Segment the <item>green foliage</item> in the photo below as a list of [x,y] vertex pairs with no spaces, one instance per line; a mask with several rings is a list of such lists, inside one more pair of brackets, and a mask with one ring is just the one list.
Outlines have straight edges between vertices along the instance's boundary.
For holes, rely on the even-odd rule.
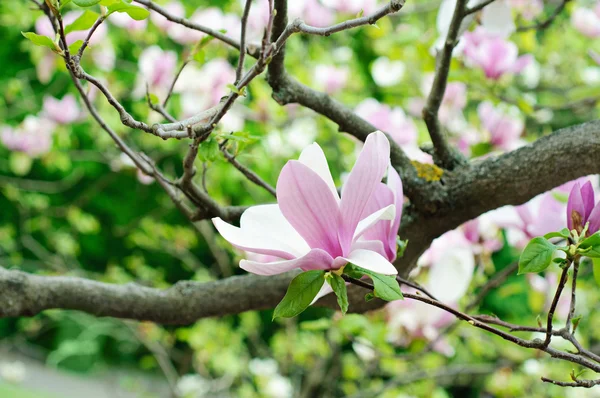
[[336,295],[338,304],[343,314],[347,313],[349,303],[348,298],[346,285],[344,279],[339,275],[335,273],[327,273],[326,276],[326,280],[333,290],[334,294]]
[[550,243],[546,238],[540,237],[536,237],[529,242],[523,251],[519,260],[519,274],[528,273],[536,273],[545,270],[552,262],[553,255],[557,248],[554,244]]
[[312,270],[304,272],[297,276],[292,280],[284,297],[274,310],[273,319],[280,317],[293,317],[304,311],[310,304],[316,296],[323,285],[325,281],[325,271],[321,270]]
[[98,14],[94,12],[89,10],[85,10],[83,14],[77,18],[74,22],[70,24],[65,27],[65,35],[75,31],[87,30],[91,28],[99,16]]
[[597,232],[584,240],[580,243],[579,248],[581,253],[586,256],[592,258],[600,258],[600,232]]
[[360,276],[358,277],[367,276],[373,281],[374,289],[374,297],[377,297],[387,301],[391,301],[398,300],[403,298],[400,288],[395,276],[383,275],[357,266],[353,264],[348,264],[345,269],[344,272],[351,276]]
[[39,35],[33,32],[21,32],[24,37],[31,41],[34,45],[46,47],[50,49],[55,52],[59,52],[60,48],[47,36]]

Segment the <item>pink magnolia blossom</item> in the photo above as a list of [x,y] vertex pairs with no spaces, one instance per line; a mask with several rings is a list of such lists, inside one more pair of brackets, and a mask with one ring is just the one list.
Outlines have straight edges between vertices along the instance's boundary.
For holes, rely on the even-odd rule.
[[524,129],[524,122],[519,118],[513,116],[499,108],[493,106],[491,102],[485,101],[478,106],[478,115],[481,121],[483,127],[490,135],[490,143],[496,147],[503,150],[510,150],[520,146],[520,137]]
[[52,135],[54,127],[54,123],[49,120],[30,115],[26,117],[22,124],[16,128],[5,126],[0,129],[0,140],[6,148],[12,151],[22,152],[31,157],[37,157],[49,152],[52,146]]
[[472,65],[481,68],[487,78],[495,80],[499,79],[503,74],[519,74],[532,60],[532,56],[528,55],[518,56],[518,49],[515,44],[501,37],[491,34],[481,27],[478,27],[474,32],[465,32],[464,37],[465,42],[464,53],[466,61]]
[[[53,39],[55,34],[50,21],[44,14],[36,20],[35,26],[37,34],[47,36]],[[90,39],[90,45],[93,46],[101,43],[107,38],[107,28],[105,24],[100,24]],[[89,30],[82,31],[75,31],[71,32],[66,35],[67,42],[69,45],[78,40],[85,40],[88,34]],[[83,12],[81,11],[70,11],[63,15],[64,26],[67,26],[75,21]]]
[[575,29],[587,37],[594,38],[600,37],[600,3],[599,1],[593,10],[588,8],[576,8],[571,15],[571,23]]
[[133,95],[138,98],[146,95],[146,84],[150,93],[156,95],[160,98],[166,95],[172,83],[174,76],[177,60],[176,52],[170,51],[164,51],[159,47],[154,45],[147,48],[140,54],[138,62],[140,72],[137,79]]
[[320,27],[324,27],[333,24],[335,20],[335,16],[332,9],[329,8],[320,3],[319,0],[306,0],[302,1],[296,1],[288,2],[288,10],[290,18],[300,18],[310,25]]
[[544,5],[542,0],[509,0],[510,7],[515,10],[526,20],[530,21],[539,16],[543,11]]
[[81,111],[74,96],[71,94],[67,94],[60,100],[51,96],[44,96],[42,114],[47,118],[59,124],[68,124],[77,120],[81,116]]
[[349,70],[345,67],[338,67],[320,64],[315,67],[314,74],[314,78],[317,84],[328,93],[334,93],[340,91],[347,83],[349,75]]
[[362,117],[378,129],[384,131],[390,135],[398,145],[403,146],[412,145],[416,145],[417,137],[417,130],[414,123],[404,112],[402,108],[396,107],[393,108],[385,104],[381,104],[376,100],[372,98],[367,98],[358,105],[355,110],[358,115]]
[[406,65],[401,61],[393,61],[385,57],[378,57],[371,66],[371,75],[376,84],[381,87],[388,87],[393,86],[400,82],[405,73]]
[[[369,135],[352,171],[343,187],[341,199],[334,184],[322,149],[315,143],[304,149],[298,161],[290,160],[282,170],[277,183],[277,204],[254,206],[245,211],[241,218],[239,228],[229,224],[218,218],[213,219],[214,226],[226,240],[238,249],[258,254],[272,255],[284,260],[270,262],[242,260],[239,266],[249,272],[261,275],[274,275],[298,268],[306,271],[315,269],[332,270],[341,268],[349,262],[381,274],[396,274],[397,270],[391,263],[396,257],[396,236],[401,214],[402,188],[400,177],[390,165],[389,154],[389,143],[384,133],[376,132]],[[388,169],[388,185],[380,182]]]
[[110,15],[108,19],[112,24],[119,27],[127,30],[131,32],[140,31],[146,30],[148,22],[147,19],[137,20],[130,17],[127,13],[115,12]]
[[[466,293],[472,280],[475,267],[475,262],[472,242],[467,239],[464,231],[458,229],[449,232],[434,240],[431,246],[419,260],[418,277],[427,276],[426,281],[422,285],[441,301],[450,305],[455,305]],[[425,339],[429,341],[436,341],[434,348],[438,351],[449,356],[454,352],[451,346],[439,335],[443,328],[454,321],[454,317],[445,311],[433,308],[423,303],[411,300],[404,300],[389,303],[385,308],[388,315],[388,340],[400,345],[406,345],[415,339]]]
[[574,185],[570,193],[567,204],[567,225],[569,230],[575,229],[580,234],[588,222],[589,224],[587,235],[595,234],[600,228],[600,201],[595,204],[595,196],[593,187],[590,181],[582,184],[578,182]]
[[235,69],[225,59],[217,58],[206,63],[199,69],[193,66],[186,67],[181,74],[175,86],[174,91],[181,94],[182,107],[185,115],[192,115],[217,104],[223,96],[230,92],[226,85],[231,84],[235,81]]
[[340,13],[355,15],[362,11],[366,15],[373,13],[377,10],[377,0],[322,0],[322,3],[326,6]]

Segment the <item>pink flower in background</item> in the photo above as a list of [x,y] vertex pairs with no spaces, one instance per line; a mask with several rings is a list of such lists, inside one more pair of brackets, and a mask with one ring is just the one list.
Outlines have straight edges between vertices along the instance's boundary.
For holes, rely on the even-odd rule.
[[[36,21],[35,25],[36,29],[36,33],[53,38],[56,36],[49,20],[45,15],[41,15]],[[90,39],[90,44],[93,48],[94,45],[102,43],[107,38],[107,28],[105,24],[100,24]],[[78,40],[85,40],[88,34],[89,30],[83,31],[75,31],[71,32],[66,35],[67,42],[69,45]],[[66,26],[74,22],[83,12],[81,11],[71,11],[64,14],[63,19],[65,26]]]
[[376,84],[381,87],[390,87],[395,85],[401,81],[405,73],[406,66],[405,66],[404,62],[395,60],[393,61],[386,57],[379,57],[371,64],[371,75]]
[[159,47],[155,45],[146,48],[141,54],[138,61],[139,72],[136,83],[136,87],[133,92],[134,96],[138,98],[143,97],[146,93],[146,85],[148,85],[149,92],[156,95],[162,99],[168,91],[173,80],[177,61],[177,56],[175,52],[171,51],[164,51]]
[[0,140],[6,148],[12,151],[22,152],[31,157],[37,157],[49,152],[52,146],[52,134],[55,126],[53,122],[49,120],[30,115],[26,117],[22,124],[16,128],[4,126],[0,129]]
[[68,124],[74,122],[80,117],[81,113],[80,109],[75,98],[72,94],[67,94],[60,100],[49,95],[44,96],[42,115],[51,120],[59,124]]
[[338,67],[320,64],[315,67],[314,74],[314,78],[317,85],[325,91],[330,94],[340,91],[347,83],[349,75],[349,70],[345,67]]
[[589,221],[589,227],[586,235],[592,235],[600,229],[600,201],[595,204],[595,196],[593,187],[590,180],[583,184],[576,182],[569,195],[567,206],[567,225],[569,230],[575,229],[580,234]]
[[588,8],[576,8],[571,15],[571,23],[575,29],[587,37],[594,38],[600,37],[600,1],[593,10]]
[[[545,296],[544,305],[544,311],[548,311],[550,309],[555,293],[556,287],[558,283],[558,277],[556,273],[547,271],[544,277],[538,274],[530,273],[526,275],[527,280],[534,291],[541,293]],[[570,305],[571,287],[567,285],[564,289],[563,293],[559,299],[555,314],[560,319],[566,319],[570,310]]]
[[[239,249],[254,253],[275,256],[284,260],[266,263],[242,259],[239,266],[247,271],[261,275],[274,275],[298,268],[303,270],[320,269],[338,269],[349,262],[381,274],[396,274],[397,270],[391,263],[396,255],[390,244],[390,231],[399,223],[401,209],[396,210],[396,203],[402,195],[400,179],[389,165],[389,143],[383,133],[376,132],[369,135],[352,171],[343,187],[341,199],[336,189],[322,149],[315,143],[304,149],[298,161],[290,160],[282,170],[277,183],[277,196],[278,204],[254,206],[245,211],[240,220],[240,228],[228,224],[219,218],[212,219],[216,228],[226,240]],[[388,186],[380,182],[388,169]],[[384,240],[368,240],[377,237]]]
[[[464,231],[458,229],[449,232],[434,240],[431,246],[418,261],[419,267],[416,271],[420,280],[423,276],[427,278],[422,285],[442,302],[454,306],[466,293],[472,280],[475,267],[475,262],[472,242],[467,239]],[[386,307],[388,318],[388,332],[387,339],[397,344],[405,346],[415,339],[438,340],[435,345],[436,350],[448,356],[452,355],[454,351],[444,338],[440,338],[441,329],[454,321],[454,316],[444,311],[413,300],[403,300],[389,303]]]
[[519,74],[532,60],[532,56],[528,55],[518,56],[518,49],[515,44],[498,36],[491,35],[480,26],[474,32],[465,32],[464,37],[465,42],[464,53],[466,61],[472,65],[481,68],[487,78],[496,80],[505,74]]
[[377,0],[322,0],[322,2],[325,6],[335,10],[337,12],[355,15],[362,11],[366,15],[373,13],[377,10]]
[[532,20],[538,16],[543,12],[544,5],[542,0],[509,0],[510,6],[515,10],[526,20]]
[[309,25],[320,27],[324,27],[333,24],[335,20],[335,15],[331,9],[323,5],[317,0],[306,0],[302,1],[296,1],[288,2],[288,10],[290,19],[299,18],[305,21]]
[[204,64],[200,70],[192,65],[185,68],[181,74],[175,86],[174,91],[181,94],[181,98],[183,113],[188,116],[198,113],[200,111],[216,105],[224,95],[225,96],[229,91],[226,85],[231,84],[235,81],[235,69],[224,59],[216,58]]
[[490,135],[490,143],[496,147],[503,150],[510,150],[520,146],[521,142],[520,137],[524,129],[524,123],[521,119],[509,114],[498,108],[493,106],[491,102],[485,101],[480,104],[477,110],[482,126]]
[[416,145],[417,137],[417,130],[414,123],[404,112],[401,108],[397,107],[393,108],[387,105],[383,104],[372,98],[367,98],[358,105],[355,110],[357,114],[366,120],[378,129],[384,131],[390,135],[399,146]]
[[[173,27],[179,25],[175,23],[170,21],[161,14],[155,11],[151,10],[150,19],[161,31],[168,33]],[[177,1],[172,1],[161,7],[164,9],[170,14],[179,17],[185,17],[185,9],[181,3]]]
[[110,15],[108,19],[112,24],[119,27],[127,30],[131,32],[136,31],[142,31],[146,30],[148,22],[147,19],[140,20],[136,20],[130,17],[127,13],[115,12]]

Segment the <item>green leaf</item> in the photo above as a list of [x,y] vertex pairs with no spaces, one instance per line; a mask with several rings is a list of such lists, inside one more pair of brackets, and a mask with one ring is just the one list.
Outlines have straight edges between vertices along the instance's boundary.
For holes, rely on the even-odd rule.
[[83,44],[83,40],[78,40],[76,41],[70,45],[69,46],[69,51],[71,54],[76,53],[77,53]]
[[343,314],[347,312],[349,304],[348,299],[346,283],[342,277],[334,273],[331,273],[327,275],[326,279],[328,283],[332,288],[337,298],[337,301]]
[[92,11],[86,10],[83,14],[72,23],[65,27],[65,34],[69,34],[70,32],[77,31],[87,30],[91,28],[94,24],[98,18],[98,14]]
[[536,237],[528,243],[520,257],[518,266],[519,268],[518,274],[540,272],[546,269],[551,263],[556,246],[543,237]]
[[600,259],[596,258],[594,258],[592,259],[593,265],[593,271],[594,279],[599,287],[600,287]]
[[200,144],[198,151],[198,156],[200,160],[205,161],[212,162],[218,159],[220,152],[219,145],[215,138],[211,136],[210,138]]
[[99,0],[72,0],[74,4],[75,4],[81,7],[89,7],[97,4],[101,1]]
[[300,274],[292,280],[284,297],[274,310],[273,319],[280,317],[293,317],[299,314],[305,310],[316,296],[323,285],[325,281],[325,270],[312,270]]
[[143,20],[147,18],[150,14],[150,13],[147,9],[140,7],[128,4],[122,1],[122,2],[114,4],[108,7],[108,15],[109,15],[115,12],[127,13],[132,19],[137,20]]
[[46,36],[40,35],[33,32],[21,32],[23,36],[29,40],[36,45],[41,46],[47,47],[56,52],[60,50],[58,46],[53,42],[53,40]]
[[551,232],[544,235],[544,238],[547,239],[555,238],[560,237],[566,239],[568,239],[570,236],[570,231],[566,228],[564,228],[560,231],[556,232]]
[[579,249],[582,249],[581,254],[587,257],[594,258],[600,258],[600,233],[595,233],[587,238],[579,245]]
[[60,9],[64,8],[64,7],[68,4],[73,0],[62,0],[60,4]]
[[369,276],[373,282],[374,288],[374,295],[377,297],[387,301],[392,301],[400,299],[403,299],[399,284],[394,276],[384,275],[359,267],[354,264],[350,264],[345,267],[344,272],[349,275],[358,273],[359,274]]

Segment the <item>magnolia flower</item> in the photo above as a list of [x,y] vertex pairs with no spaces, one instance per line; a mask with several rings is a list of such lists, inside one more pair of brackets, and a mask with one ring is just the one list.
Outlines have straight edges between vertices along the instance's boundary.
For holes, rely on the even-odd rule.
[[519,138],[523,132],[524,126],[524,122],[520,119],[512,115],[508,112],[505,112],[498,107],[494,107],[491,102],[485,101],[479,105],[477,111],[483,127],[490,135],[490,143],[495,146],[503,150],[510,150],[520,146],[521,142]]
[[49,152],[52,146],[52,134],[54,127],[54,123],[49,120],[40,118],[36,116],[28,115],[19,127],[13,128],[5,126],[0,129],[0,141],[10,150],[24,153],[31,157],[37,157]]
[[565,224],[565,205],[555,198],[555,193],[551,191],[535,197],[525,204],[518,206],[505,206],[485,214],[495,222],[497,226],[505,229],[508,243],[512,246],[519,248],[524,248],[529,241],[535,237],[542,236],[547,233],[560,230]]
[[417,130],[414,123],[404,112],[401,108],[397,107],[391,108],[390,106],[383,104],[372,98],[367,98],[358,105],[355,110],[357,114],[366,120],[378,129],[384,131],[390,135],[399,146],[416,145],[417,137]]
[[[35,25],[37,35],[38,34],[54,38],[55,34],[50,20],[44,14],[37,19]],[[99,44],[106,40],[107,34],[107,26],[101,23],[94,32],[89,42],[92,47],[96,44]],[[85,40],[90,30],[71,31],[66,36],[67,43],[70,45],[78,40]],[[63,21],[65,26],[68,26],[81,16],[82,11],[71,11],[63,14]]]
[[474,32],[466,32],[464,36],[465,41],[464,54],[467,62],[482,69],[486,77],[495,80],[499,79],[502,75],[511,73],[516,74],[520,73],[532,60],[532,55],[524,55],[518,58],[518,49],[515,44],[502,38],[502,37],[491,34],[481,27],[478,27]]
[[544,5],[542,0],[508,0],[511,7],[515,10],[526,20],[532,20],[538,16],[543,12]]
[[338,12],[343,13],[355,15],[362,11],[366,15],[373,13],[377,8],[377,0],[322,0],[322,3],[326,6],[333,9]]
[[338,67],[320,64],[315,67],[314,76],[317,85],[324,89],[329,94],[337,92],[343,88],[347,83],[349,75],[349,70],[345,67]]
[[[254,253],[272,255],[283,260],[266,263],[242,259],[240,268],[259,275],[274,275],[298,268],[305,271],[318,269],[333,270],[341,268],[349,262],[381,274],[396,274],[397,270],[391,263],[396,257],[396,236],[400,221],[403,197],[400,177],[389,164],[389,143],[384,133],[376,132],[369,135],[352,171],[343,187],[341,199],[336,189],[323,152],[319,145],[315,143],[303,150],[298,161],[290,160],[282,170],[277,183],[277,204],[254,206],[245,211],[241,218],[239,228],[226,223],[218,217],[212,220],[219,233],[230,243],[239,249]],[[388,180],[387,185],[380,182],[388,169]]]
[[47,118],[59,124],[67,124],[76,121],[79,117],[81,112],[77,104],[75,97],[71,94],[66,94],[61,101],[51,96],[44,96],[42,114]]
[[598,3],[594,10],[586,8],[576,8],[571,15],[571,22],[574,28],[585,36],[592,38],[600,37],[600,3]]
[[[474,253],[472,249],[472,243],[467,240],[463,232],[457,229],[449,232],[434,240],[431,246],[418,261],[419,267],[417,272],[421,273],[426,270],[428,279],[423,283],[424,287],[441,301],[451,305],[456,304],[466,293],[471,282],[475,266]],[[388,318],[388,329],[387,340],[400,345],[407,345],[414,339],[425,339],[429,341],[435,341],[433,348],[447,356],[453,355],[454,350],[440,334],[442,329],[454,321],[454,316],[440,309],[431,307],[424,303],[411,300],[403,300],[389,303],[386,307]]]
[[569,230],[575,229],[578,233],[582,232],[586,224],[589,223],[587,236],[596,233],[600,228],[600,201],[595,204],[595,197],[593,188],[591,182],[588,181],[582,185],[578,181],[573,187],[570,193],[567,204],[567,225]]
[[174,92],[181,93],[181,100],[184,115],[190,116],[210,107],[218,104],[221,98],[229,92],[227,85],[233,83],[235,79],[235,69],[224,59],[217,58],[210,61],[205,64],[199,69],[191,65],[185,68],[181,74],[174,88]]
[[393,86],[399,82],[404,76],[406,67],[402,61],[392,61],[386,57],[380,57],[375,60],[371,66],[371,75],[376,84],[381,87],[388,87]]
[[164,51],[159,47],[154,45],[145,49],[141,54],[138,61],[139,69],[140,73],[138,75],[133,95],[138,98],[143,97],[146,93],[146,87],[148,87],[149,92],[156,95],[160,98],[164,97],[167,93],[172,83],[177,61],[177,57],[174,51]]

